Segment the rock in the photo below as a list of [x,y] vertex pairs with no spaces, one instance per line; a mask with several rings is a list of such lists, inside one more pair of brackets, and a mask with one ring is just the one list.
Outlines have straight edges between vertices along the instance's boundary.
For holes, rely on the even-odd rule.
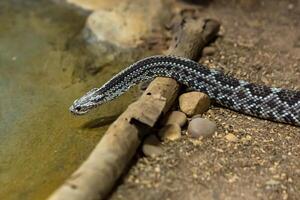
[[210,105],[210,101],[209,97],[205,94],[200,92],[190,92],[182,94],[179,98],[179,104],[181,111],[188,115],[188,116],[192,116],[196,114],[201,114],[208,110],[208,109]]
[[252,137],[250,135],[246,135],[246,136],[241,138],[241,141],[244,142],[248,142],[252,140]]
[[169,124],[165,126],[159,131],[159,135],[162,140],[169,140],[173,141],[179,139],[181,136],[181,129],[179,125],[177,124]]
[[164,152],[160,142],[156,136],[154,135],[149,135],[145,140],[142,147],[142,150],[145,156],[151,157],[155,157],[159,155],[163,154],[163,151]]
[[166,118],[166,120],[164,124],[166,125],[171,124],[176,124],[180,126],[181,127],[182,127],[186,124],[187,120],[187,119],[186,115],[182,112],[178,111],[174,111],[170,113]]
[[201,118],[195,118],[191,120],[188,126],[188,135],[189,135],[194,138],[203,137],[208,137],[214,134],[217,128],[216,124],[213,122],[207,119]]
[[227,140],[231,142],[237,142],[238,140],[238,139],[234,134],[230,133],[226,135],[225,138]]
[[83,33],[83,37],[88,44],[89,49],[97,55],[101,55],[102,59],[110,58],[109,60],[103,63],[108,63],[116,59],[121,60],[123,57],[127,61],[138,56],[143,51],[139,48],[143,42],[154,34],[154,30],[157,32],[162,32],[163,26],[170,17],[170,9],[166,9],[166,1],[156,0],[141,0],[139,1],[127,1],[120,3],[116,3],[112,9],[102,9],[100,8],[95,11],[88,17]]
[[273,186],[276,185],[280,184],[280,182],[273,179],[271,179],[267,181],[266,184],[267,185]]
[[288,4],[288,7],[286,7],[290,10],[294,9],[295,5],[294,7],[294,4]]
[[202,55],[205,56],[212,56],[216,51],[215,47],[205,47],[202,52]]
[[[53,1],[60,2],[64,2],[75,6],[84,10],[93,11],[100,9],[113,9],[116,5],[120,4],[121,1],[117,0],[109,0],[111,1],[103,0],[96,0],[98,1],[92,0],[55,0]],[[123,2],[129,2],[129,0],[123,0]]]

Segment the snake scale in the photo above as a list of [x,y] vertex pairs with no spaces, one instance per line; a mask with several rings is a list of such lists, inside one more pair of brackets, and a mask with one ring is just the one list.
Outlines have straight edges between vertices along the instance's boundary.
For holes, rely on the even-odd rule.
[[69,110],[74,114],[84,114],[93,108],[104,103],[112,100],[124,93],[132,86],[143,81],[154,79],[156,77],[167,77],[175,79],[178,83],[186,85],[193,90],[205,93],[217,103],[227,108],[234,110],[238,112],[273,121],[286,123],[298,126],[300,126],[300,91],[295,91],[279,88],[260,85],[237,79],[214,69],[210,69],[198,63],[186,58],[174,56],[163,56],[159,55],[145,58],[131,65],[116,75],[101,87],[93,89],[79,99],[75,100]]

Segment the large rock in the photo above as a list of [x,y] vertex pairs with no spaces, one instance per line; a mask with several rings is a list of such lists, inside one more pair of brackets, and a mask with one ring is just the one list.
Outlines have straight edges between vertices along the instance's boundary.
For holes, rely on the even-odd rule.
[[93,11],[100,9],[111,9],[113,8],[121,2],[128,2],[131,0],[121,0],[123,1],[117,0],[80,0],[56,0],[54,1],[59,1],[67,3],[75,6],[84,10]]
[[154,32],[158,32],[162,33],[163,25],[167,22],[171,15],[171,12],[169,8],[165,3],[169,1],[155,0],[138,0],[134,1],[125,1],[121,3],[116,3],[112,9],[99,9],[93,12],[88,18],[82,35],[89,45],[90,49],[98,55],[100,55],[112,61],[116,59],[120,60],[124,55],[127,61],[131,56],[135,57],[141,52],[139,48],[145,39],[151,36]]

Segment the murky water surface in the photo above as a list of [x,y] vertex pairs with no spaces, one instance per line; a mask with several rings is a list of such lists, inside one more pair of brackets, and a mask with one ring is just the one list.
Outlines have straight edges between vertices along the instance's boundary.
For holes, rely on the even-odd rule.
[[[18,199],[27,200],[44,199],[72,173],[88,155],[95,145],[100,139],[107,127],[106,122],[112,120],[108,116],[121,112],[131,99],[128,95],[115,102],[101,107],[95,112],[83,117],[74,117],[68,112],[68,108],[74,99],[80,96],[92,87],[101,84],[119,69],[106,67],[97,76],[88,78],[83,81],[75,77],[75,68],[85,56],[69,49],[67,44],[78,34],[84,25],[85,17],[71,10],[44,0],[0,0],[0,7],[0,136],[0,199],[9,199],[14,200]],[[95,118],[105,117],[98,122]]]

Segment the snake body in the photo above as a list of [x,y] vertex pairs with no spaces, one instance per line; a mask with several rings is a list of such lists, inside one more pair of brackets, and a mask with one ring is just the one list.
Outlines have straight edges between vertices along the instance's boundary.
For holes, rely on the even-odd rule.
[[300,91],[293,91],[291,90],[254,84],[246,81],[236,79],[219,71],[211,69],[189,59],[175,56],[162,56],[158,55],[145,58],[133,64],[116,75],[100,88],[93,89],[82,97],[74,101],[73,105],[70,107],[70,111],[75,114],[83,114],[87,112],[91,109],[106,102],[110,101],[127,91],[130,87],[143,81],[154,79],[156,77],[167,77],[175,79],[178,82],[187,86],[193,90],[205,93],[219,104],[227,108],[234,110],[238,112],[273,121],[287,123],[300,126]]

